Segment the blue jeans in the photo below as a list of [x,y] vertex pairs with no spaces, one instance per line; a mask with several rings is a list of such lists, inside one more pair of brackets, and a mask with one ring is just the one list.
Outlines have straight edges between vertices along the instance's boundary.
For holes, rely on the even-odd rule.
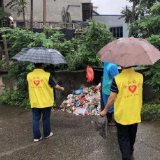
[[42,119],[43,127],[43,133],[44,137],[50,136],[49,135],[51,131],[50,126],[50,119],[51,111],[51,107],[46,107],[48,108],[32,108],[33,122],[33,133],[34,139],[39,139],[41,136],[41,134],[39,126],[39,122],[41,118],[41,114],[43,115]]

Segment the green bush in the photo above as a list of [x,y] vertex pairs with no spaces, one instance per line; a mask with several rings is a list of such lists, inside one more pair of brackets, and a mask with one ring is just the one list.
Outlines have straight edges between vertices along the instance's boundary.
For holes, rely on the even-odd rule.
[[68,64],[68,69],[71,70],[86,69],[87,66],[98,66],[98,67],[102,66],[102,62],[101,62],[99,57],[97,54],[98,51],[103,47],[110,42],[114,40],[114,38],[113,36],[105,24],[100,23],[93,21],[92,20],[89,24],[88,28],[80,35],[78,35],[73,39],[71,40],[72,46],[72,48],[71,53],[66,55],[66,57]]
[[[135,35],[141,35],[148,41],[158,49],[160,50],[160,14],[160,3],[156,3],[148,10],[148,14],[142,17],[136,21],[135,22],[133,25],[135,33]],[[160,65],[160,61],[157,61],[153,66],[149,66],[147,67],[151,69],[145,73],[151,79],[148,79],[147,84],[153,86],[154,92],[154,96],[156,99],[156,101],[160,101]],[[141,31],[145,30],[147,31],[146,35],[142,35]]]
[[[53,30],[47,29],[47,36],[43,33],[34,33],[30,31],[17,28],[13,29],[8,28],[4,28],[0,29],[0,33],[5,31],[6,35],[5,36],[7,40],[8,47],[10,58],[19,52],[24,48],[39,47],[54,48],[61,52],[67,59],[68,65],[67,69],[72,70],[86,69],[87,65],[94,66],[98,66],[102,65],[98,56],[97,57],[97,52],[105,45],[110,42],[114,39],[108,28],[103,24],[93,21],[82,35],[77,36],[70,41],[65,40],[65,35],[56,29]],[[27,82],[26,78],[28,73],[32,71],[34,67],[32,63],[16,62],[18,63],[10,63],[9,70],[10,76],[15,79],[16,83],[17,91],[7,91],[1,94],[0,98],[1,102],[13,105],[19,105],[23,107],[28,107],[29,105],[28,95]],[[56,66],[46,65],[47,71],[53,72],[53,69],[60,68],[60,66]],[[60,69],[66,69],[65,65]]]
[[10,15],[10,13],[4,12],[4,9],[0,7],[0,23],[2,23],[3,19],[4,21],[6,17],[7,19]]
[[73,71],[82,69],[86,68],[87,64],[85,61],[86,61],[86,56],[85,58],[84,54],[80,54],[70,53],[72,54],[68,54],[66,57],[66,59],[68,63],[68,70]]
[[[160,61],[156,62],[153,66],[147,66],[150,68],[146,73],[145,71],[145,75],[150,77],[150,79],[148,79],[146,83],[152,86],[154,90],[154,96],[156,99],[156,101],[160,101],[160,95],[159,97],[160,93]],[[147,39],[148,41],[158,49],[160,50],[160,35],[152,35],[148,38]]]
[[28,93],[27,91],[23,91],[23,92],[19,90],[15,90],[17,91],[6,91],[0,94],[0,97],[1,103],[6,104],[12,105],[15,106],[13,105],[18,106],[16,105],[26,108],[30,108],[30,104],[29,100]]
[[58,29],[47,29],[47,38],[51,40],[53,43],[53,48],[59,51],[62,55],[66,56],[66,55],[71,53],[72,48],[72,44],[71,41],[67,41],[65,38],[65,35]]
[[8,76],[15,79],[16,83],[15,85],[17,89],[13,91],[6,91],[2,93],[1,92],[0,99],[1,103],[13,105],[20,105],[21,107],[28,108],[29,106],[29,99],[27,83],[27,74],[31,71],[33,70],[34,66],[32,63],[26,63],[21,62],[17,63],[13,63],[10,67],[10,71]]
[[52,45],[53,45],[51,41],[47,39],[44,33],[34,33],[28,30],[21,29],[17,28],[13,29],[7,28],[1,28],[0,30],[0,34],[5,31],[5,36],[7,40],[9,54],[10,58],[19,52],[24,48],[39,47],[44,47],[49,48],[47,47],[52,47]]
[[2,60],[0,60],[0,69],[1,71],[4,70],[4,61]]
[[[15,79],[16,83],[15,85],[17,89],[18,90],[12,91],[7,91],[2,93],[0,97],[1,102],[4,103],[12,105],[19,105],[23,107],[28,107],[29,105],[28,91],[27,82],[27,74],[32,71],[34,67],[33,63],[15,62],[17,63],[13,62],[9,64],[9,76]],[[13,29],[7,28],[1,28],[0,31],[1,34],[4,30],[6,34],[5,36],[7,40],[8,47],[9,53],[10,58],[19,52],[24,48],[39,47],[53,48],[53,40],[57,42],[56,37],[55,37],[51,39],[47,39],[46,35],[43,33],[34,33],[28,30],[25,30],[17,28]],[[50,65],[47,65],[47,69],[51,67]],[[0,66],[2,69],[2,66],[0,62]],[[56,31],[57,35],[58,34],[57,32],[59,31]]]
[[155,121],[156,120],[160,120],[160,104],[157,104],[154,102],[150,103],[147,103],[143,105],[141,115],[142,113],[142,120],[151,120]]

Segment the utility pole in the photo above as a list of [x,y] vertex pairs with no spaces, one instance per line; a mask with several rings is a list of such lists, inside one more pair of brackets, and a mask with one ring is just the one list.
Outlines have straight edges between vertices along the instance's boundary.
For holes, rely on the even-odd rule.
[[31,15],[30,26],[30,30],[33,31],[33,0],[29,1],[31,2]]
[[46,33],[46,27],[45,29],[46,25],[46,0],[43,0],[43,32]]
[[90,2],[90,20],[92,20],[93,7],[92,0]]

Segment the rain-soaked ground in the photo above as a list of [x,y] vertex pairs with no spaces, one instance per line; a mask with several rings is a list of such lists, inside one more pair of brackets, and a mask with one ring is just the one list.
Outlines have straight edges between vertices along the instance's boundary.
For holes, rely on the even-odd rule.
[[[107,138],[105,142],[95,129],[91,123],[91,121],[96,119],[96,117],[90,116],[76,116],[65,113],[61,111],[52,111],[51,122],[52,129],[54,136],[49,139],[43,140],[37,143],[33,143],[32,134],[32,118],[31,111],[23,109],[18,107],[6,106],[1,105],[0,108],[0,160],[121,160],[121,157],[117,142],[116,131],[116,127],[107,127]],[[137,160],[160,160],[160,122],[142,122],[139,126],[138,130],[137,139],[135,146],[134,159]]]

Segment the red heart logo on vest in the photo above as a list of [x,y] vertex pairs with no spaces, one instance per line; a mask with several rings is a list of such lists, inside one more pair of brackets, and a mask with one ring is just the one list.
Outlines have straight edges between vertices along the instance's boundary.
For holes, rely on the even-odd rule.
[[129,86],[128,88],[130,92],[134,93],[136,91],[137,87],[136,85],[132,85],[134,86]]
[[34,80],[34,84],[37,86],[40,84],[40,80]]

